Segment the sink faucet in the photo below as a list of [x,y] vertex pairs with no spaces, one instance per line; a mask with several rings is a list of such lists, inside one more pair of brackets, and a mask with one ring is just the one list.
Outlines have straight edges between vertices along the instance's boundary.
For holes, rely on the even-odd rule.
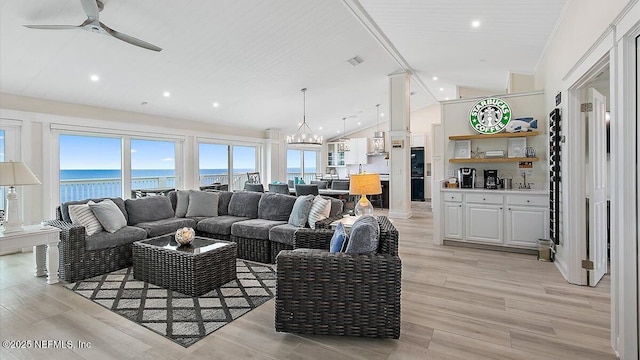
[[526,175],[526,171],[522,171],[523,182],[519,184],[519,189],[523,189],[530,190],[531,188],[532,183],[527,182]]

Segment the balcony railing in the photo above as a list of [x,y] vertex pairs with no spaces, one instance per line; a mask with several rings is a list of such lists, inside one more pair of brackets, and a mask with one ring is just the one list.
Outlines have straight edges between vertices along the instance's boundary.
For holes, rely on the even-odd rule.
[[[61,203],[69,201],[79,200],[92,198],[115,197],[122,197],[122,182],[120,178],[106,178],[104,179],[86,179],[60,180],[60,199]],[[132,178],[132,189],[144,189],[167,188],[175,187],[175,177],[139,177],[137,178]],[[200,185],[208,185],[216,183],[228,184],[228,174],[218,174],[216,175],[200,175]],[[230,189],[235,190],[242,189],[247,178],[246,173],[233,175],[233,180]]]

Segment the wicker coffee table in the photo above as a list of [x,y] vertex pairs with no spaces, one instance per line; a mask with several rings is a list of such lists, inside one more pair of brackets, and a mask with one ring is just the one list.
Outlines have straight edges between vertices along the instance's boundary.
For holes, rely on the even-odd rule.
[[231,242],[200,237],[196,237],[189,246],[180,246],[175,240],[175,235],[169,234],[149,239],[135,242],[132,247],[133,255],[133,273],[135,279],[147,282],[192,296],[200,296],[236,278],[236,261],[237,247],[235,243]]

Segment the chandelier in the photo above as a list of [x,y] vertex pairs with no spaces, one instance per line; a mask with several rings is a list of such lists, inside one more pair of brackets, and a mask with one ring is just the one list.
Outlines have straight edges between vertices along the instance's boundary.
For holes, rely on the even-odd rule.
[[350,139],[345,137],[344,136],[346,133],[346,118],[347,117],[343,118],[343,136],[342,138],[338,139],[338,151],[343,152],[350,151],[349,143]]
[[379,131],[379,104],[377,104],[376,107],[377,114],[376,123],[376,130],[374,133],[373,139],[374,149],[374,153],[378,154],[382,154],[385,153],[385,135],[383,131]]
[[298,145],[310,145],[317,146],[322,145],[323,137],[313,133],[311,129],[306,122],[306,94],[307,88],[301,89],[303,96],[303,121],[297,130],[294,135],[287,136],[287,144]]

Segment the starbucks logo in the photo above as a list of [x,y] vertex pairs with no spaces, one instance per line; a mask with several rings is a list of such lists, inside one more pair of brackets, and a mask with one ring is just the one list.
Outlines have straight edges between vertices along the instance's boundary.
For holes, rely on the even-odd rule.
[[485,134],[494,134],[503,130],[509,123],[511,119],[511,109],[507,103],[501,99],[497,98],[486,98],[477,102],[470,110],[470,124],[478,133]]

